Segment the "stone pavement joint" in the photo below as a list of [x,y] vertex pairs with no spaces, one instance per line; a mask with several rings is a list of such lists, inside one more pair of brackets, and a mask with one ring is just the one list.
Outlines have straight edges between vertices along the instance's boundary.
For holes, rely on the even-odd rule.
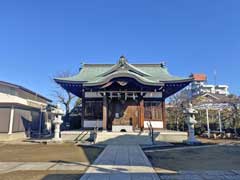
[[84,171],[89,165],[89,163],[83,162],[72,162],[68,163],[48,162],[0,162],[0,174],[5,173],[16,171],[20,171],[35,170],[80,170]]
[[139,145],[108,145],[86,172],[81,178],[80,180],[136,180],[134,179],[141,180],[159,180],[158,176],[154,170],[151,164],[143,152]]

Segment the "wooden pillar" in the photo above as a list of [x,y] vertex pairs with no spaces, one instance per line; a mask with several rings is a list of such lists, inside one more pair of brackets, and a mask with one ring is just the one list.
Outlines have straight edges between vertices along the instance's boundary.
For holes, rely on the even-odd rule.
[[143,97],[140,101],[140,121],[139,125],[141,130],[145,129],[144,128],[144,101]]
[[163,99],[161,104],[162,114],[163,128],[164,129],[166,129],[167,128],[166,115],[165,100],[166,99]]
[[107,98],[106,94],[104,94],[103,99],[103,117],[102,124],[103,130],[107,130]]

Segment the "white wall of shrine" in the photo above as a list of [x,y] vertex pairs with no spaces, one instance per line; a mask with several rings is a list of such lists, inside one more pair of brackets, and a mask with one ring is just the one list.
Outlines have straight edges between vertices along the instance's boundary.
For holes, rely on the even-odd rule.
[[149,123],[151,123],[152,127],[155,128],[163,128],[163,121],[144,121],[144,128],[148,128],[149,127]]
[[92,121],[88,120],[84,120],[84,127],[87,128],[93,128],[97,126],[97,121],[98,123],[98,127],[102,127],[102,120],[98,119],[100,120],[90,120]]
[[[98,121],[98,127],[101,128],[102,126],[102,120],[89,120],[84,120],[84,127],[87,128],[92,128],[96,127],[97,123],[97,121]],[[163,128],[163,121],[144,121],[144,128],[148,128],[149,126],[149,122],[151,122],[153,128]]]

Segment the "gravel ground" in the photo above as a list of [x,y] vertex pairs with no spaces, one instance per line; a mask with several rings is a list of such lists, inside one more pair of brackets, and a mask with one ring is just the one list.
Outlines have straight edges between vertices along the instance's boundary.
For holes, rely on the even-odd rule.
[[151,162],[154,168],[170,170],[171,171],[193,171],[226,170],[234,170],[232,169],[239,170],[240,168],[240,145],[225,145],[223,146],[213,146],[203,147],[194,149],[194,148],[179,149],[179,150],[175,149],[171,149],[171,151],[165,150],[167,151],[159,151],[145,152],[145,153]]
[[87,162],[92,163],[101,152],[102,148],[87,147],[81,146],[77,146],[73,144],[67,143],[69,144],[13,144],[5,144],[0,146],[0,162],[62,162]]
[[[100,148],[91,147],[77,146],[69,143],[65,144],[40,144],[22,143],[20,144],[0,144],[0,162],[81,162],[92,163],[102,151],[104,149]],[[61,170],[57,171],[51,170],[41,171],[43,170],[37,171],[28,170],[26,171],[17,171],[6,173],[0,174],[0,180],[78,180],[83,175],[84,171],[66,170]]]
[[9,173],[1,174],[0,175],[0,180],[79,180],[79,179],[82,175],[85,172],[79,171],[17,171]]

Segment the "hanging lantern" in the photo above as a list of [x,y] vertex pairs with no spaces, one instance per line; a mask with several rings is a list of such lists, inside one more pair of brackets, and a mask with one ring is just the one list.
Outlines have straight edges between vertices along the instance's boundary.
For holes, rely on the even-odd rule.
[[118,99],[121,99],[121,95],[118,91],[117,95]]
[[126,91],[125,93],[125,101],[126,101],[128,96]]

